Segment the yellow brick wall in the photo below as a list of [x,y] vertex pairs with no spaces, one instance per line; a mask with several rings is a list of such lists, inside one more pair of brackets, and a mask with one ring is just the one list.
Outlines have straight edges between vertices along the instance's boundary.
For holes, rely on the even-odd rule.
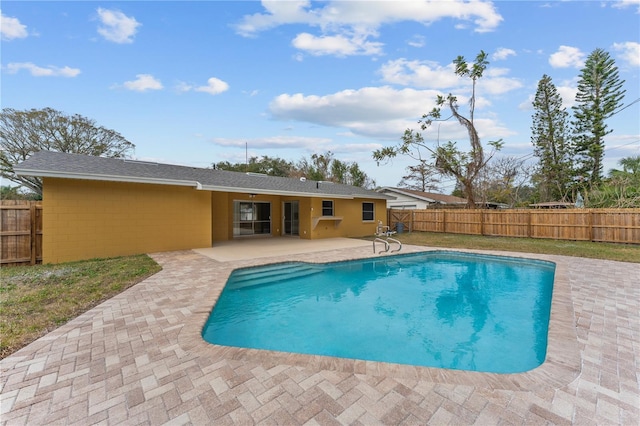
[[[318,198],[312,198],[310,204],[310,209],[309,213],[311,239],[341,237],[361,237],[373,235],[378,221],[382,221],[386,225],[386,200],[360,199],[348,200],[344,199]],[[343,219],[339,220],[317,220],[317,224],[314,228],[314,218],[322,216],[322,200],[333,200],[334,204],[334,216]],[[374,221],[362,221],[362,202],[374,202]]]
[[188,187],[51,178],[43,178],[43,263],[56,263],[84,259],[207,247],[211,246],[212,231],[211,206],[211,193]]
[[216,192],[212,192],[211,195],[212,213],[211,217],[212,221],[212,235],[213,245],[217,241],[226,241],[232,238],[230,226],[233,220],[233,204],[229,199],[228,193]]

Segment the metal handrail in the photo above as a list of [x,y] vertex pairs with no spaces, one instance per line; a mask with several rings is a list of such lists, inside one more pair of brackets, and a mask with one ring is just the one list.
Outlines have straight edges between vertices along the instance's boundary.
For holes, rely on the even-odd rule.
[[[389,226],[382,225],[382,221],[379,221],[376,229],[375,236],[376,237],[373,241],[373,252],[376,253],[376,242],[382,242],[385,246],[384,252],[386,253],[390,251],[390,245],[389,241],[398,244],[398,248],[395,250],[391,250],[391,252],[399,252],[402,248],[402,243],[398,240],[389,237],[397,232],[391,230]],[[382,250],[378,252],[379,254],[383,253]]]
[[402,247],[402,243],[399,240],[391,238],[387,238],[387,242],[392,241],[390,242],[398,244],[398,248],[395,250],[391,250],[390,253],[397,252],[401,251]]
[[[388,252],[390,248],[389,242],[381,238],[378,237],[373,240],[373,252],[376,253],[376,242],[380,242],[384,244],[385,246],[384,252]],[[383,251],[382,250],[377,253],[383,253]]]

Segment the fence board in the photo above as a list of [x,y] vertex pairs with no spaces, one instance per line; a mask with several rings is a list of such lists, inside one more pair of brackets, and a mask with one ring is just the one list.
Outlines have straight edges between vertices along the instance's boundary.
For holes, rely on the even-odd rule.
[[400,221],[408,230],[494,236],[540,238],[566,240],[640,244],[640,209],[564,209],[560,210],[534,209],[487,210],[483,209],[470,210],[450,209],[403,210],[389,209],[388,214],[388,222],[394,229]]
[[0,205],[0,264],[6,266],[13,265],[34,264],[42,262],[42,203],[38,201],[8,200],[1,200]]
[[521,237],[529,237],[531,225],[529,212],[525,210],[503,211],[483,210],[484,224],[483,235],[496,236]]

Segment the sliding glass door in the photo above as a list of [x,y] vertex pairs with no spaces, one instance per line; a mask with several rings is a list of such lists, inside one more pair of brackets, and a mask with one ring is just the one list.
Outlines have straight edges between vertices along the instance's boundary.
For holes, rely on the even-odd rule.
[[234,237],[243,236],[271,234],[271,203],[267,202],[239,201],[234,201],[234,212],[233,233]]
[[288,201],[283,203],[283,235],[299,235],[299,205],[298,201]]

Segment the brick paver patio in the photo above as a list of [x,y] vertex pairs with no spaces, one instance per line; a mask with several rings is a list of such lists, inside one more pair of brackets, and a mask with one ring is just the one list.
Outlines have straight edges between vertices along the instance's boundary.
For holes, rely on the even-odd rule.
[[[455,424],[519,424],[638,425],[640,417],[640,264],[563,257],[530,255],[558,263],[546,363],[529,373],[506,375],[466,372],[213,346],[200,339],[200,331],[232,268],[288,260],[320,262],[372,256],[370,246],[221,263],[194,251],[153,254],[164,270],[68,323],[1,361],[0,417],[5,425],[71,424],[148,425],[269,424],[296,425]],[[404,247],[403,252],[425,250],[418,247]]]

